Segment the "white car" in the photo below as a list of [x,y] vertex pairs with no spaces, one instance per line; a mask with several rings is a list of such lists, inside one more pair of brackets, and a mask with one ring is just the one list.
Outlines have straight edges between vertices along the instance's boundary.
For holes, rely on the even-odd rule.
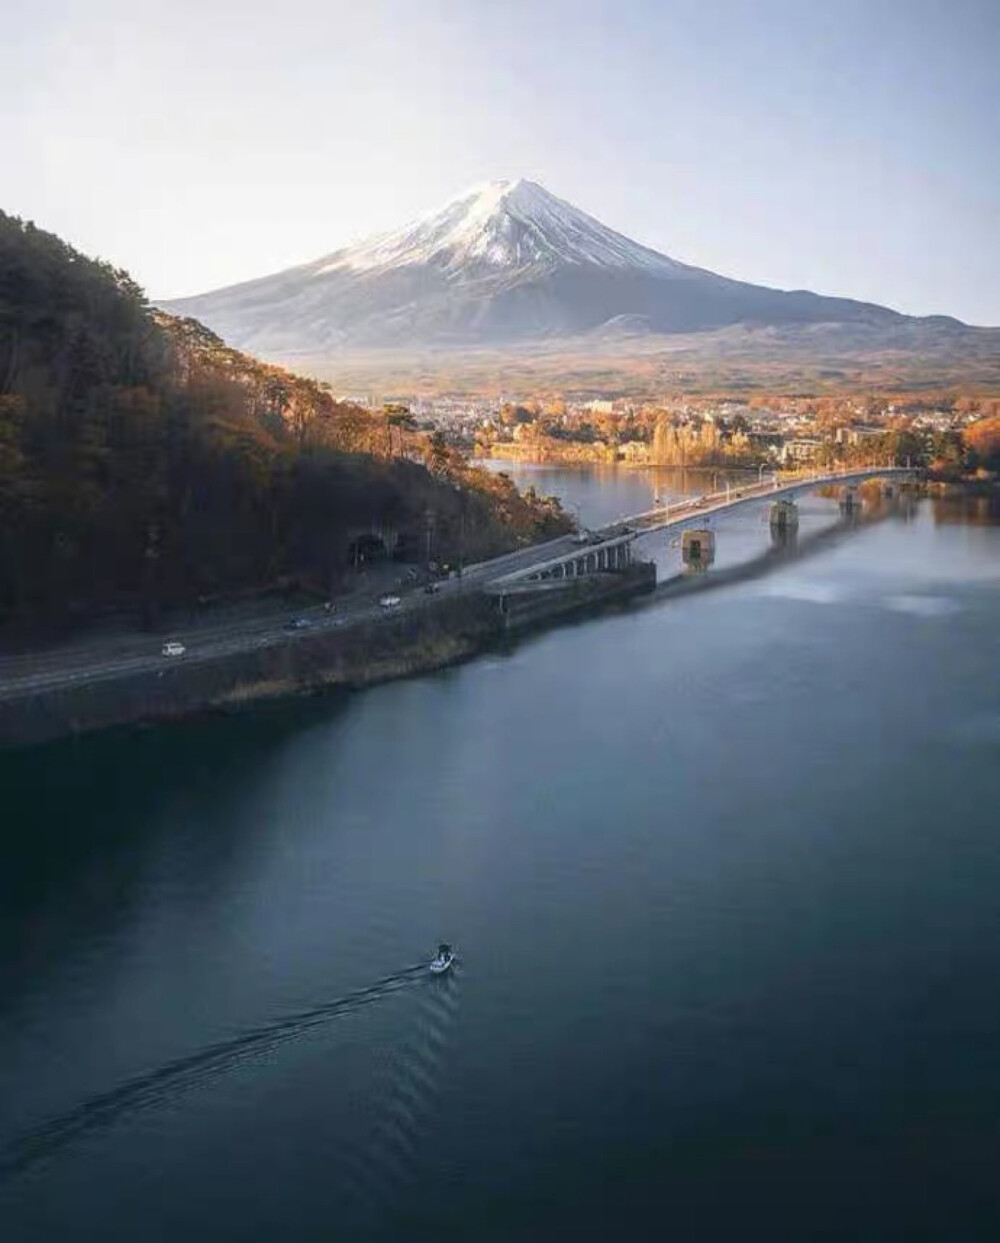
[[162,648],[162,655],[170,657],[175,657],[183,655],[186,649],[180,642],[172,641],[164,644]]
[[390,595],[385,595],[380,599],[379,603],[382,608],[387,610],[397,607],[401,602],[400,596]]

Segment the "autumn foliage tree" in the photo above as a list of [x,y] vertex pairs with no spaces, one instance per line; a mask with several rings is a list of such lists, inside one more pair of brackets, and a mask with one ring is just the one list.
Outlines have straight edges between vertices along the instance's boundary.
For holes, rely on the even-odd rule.
[[971,424],[965,429],[964,436],[967,446],[972,450],[979,465],[992,470],[1000,470],[1000,413]]
[[[569,525],[553,504],[531,503],[513,489],[442,454],[402,411],[375,415],[335,400],[328,386],[241,355],[196,321],[154,313],[128,273],[85,257],[55,237],[0,211],[0,623],[56,623],[113,609],[141,610],[150,620],[164,607],[208,595],[294,582],[326,592],[348,564],[350,543],[358,532],[383,522],[404,533],[420,531],[428,507],[461,523],[469,552],[485,555]],[[420,460],[435,464],[437,478]]]

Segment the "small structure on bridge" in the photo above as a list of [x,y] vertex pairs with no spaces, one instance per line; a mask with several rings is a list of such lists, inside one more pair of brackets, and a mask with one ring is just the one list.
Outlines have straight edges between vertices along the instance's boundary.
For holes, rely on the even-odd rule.
[[715,558],[715,532],[709,528],[694,528],[683,531],[681,546],[683,563],[687,566],[694,569],[704,569],[713,563]]

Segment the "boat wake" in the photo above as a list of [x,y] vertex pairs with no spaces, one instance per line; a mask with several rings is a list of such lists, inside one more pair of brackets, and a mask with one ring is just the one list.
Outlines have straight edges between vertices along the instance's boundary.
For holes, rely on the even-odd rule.
[[357,1230],[384,1229],[403,1213],[407,1191],[431,1178],[439,1182],[439,1172],[426,1169],[433,1156],[433,1146],[426,1142],[445,1078],[446,1059],[458,1013],[461,991],[460,965],[458,961],[447,975],[428,978],[428,987],[411,997],[417,1010],[403,1040],[391,1050],[373,1093],[374,1106],[371,1124],[361,1139],[342,1154],[342,1169]]
[[185,1093],[256,1062],[312,1030],[378,1002],[417,983],[430,983],[425,963],[405,969],[340,998],[288,1016],[167,1063],[102,1094],[91,1097],[68,1112],[51,1119],[23,1134],[0,1153],[0,1183],[26,1172],[84,1136],[139,1111],[168,1105]]

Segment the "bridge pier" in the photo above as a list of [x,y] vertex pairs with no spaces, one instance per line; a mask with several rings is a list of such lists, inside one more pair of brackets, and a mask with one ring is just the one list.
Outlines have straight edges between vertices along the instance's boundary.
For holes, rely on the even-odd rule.
[[772,541],[776,546],[783,547],[793,544],[796,540],[799,522],[799,516],[797,504],[790,499],[782,499],[773,503],[770,510],[769,521]]
[[770,509],[769,521],[772,532],[777,530],[786,531],[798,528],[799,522],[798,507],[794,501],[789,499],[782,499],[773,503]]
[[845,484],[842,490],[840,501],[840,507],[843,512],[848,513],[852,513],[860,511],[862,507],[861,495],[857,484]]
[[713,563],[715,558],[715,532],[708,528],[693,528],[683,531],[681,544],[682,552],[682,559],[685,565],[692,569],[704,569]]

